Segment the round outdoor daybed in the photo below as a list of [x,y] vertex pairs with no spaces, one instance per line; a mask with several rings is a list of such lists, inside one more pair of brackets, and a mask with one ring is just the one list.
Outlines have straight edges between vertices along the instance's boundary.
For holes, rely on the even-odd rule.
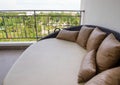
[[55,39],[47,39],[36,43],[31,46],[24,52],[13,66],[6,77],[3,83],[3,85],[78,85],[77,82],[77,77],[79,69],[80,63],[83,57],[86,53],[86,50],[85,50],[75,43],[67,41]]
[[[48,36],[39,41],[40,42],[35,43],[25,50],[18,60],[17,60],[8,73],[5,78],[3,82],[3,85],[85,85],[83,84],[78,84],[77,81],[79,68],[82,60],[84,56],[87,52],[84,48],[80,47],[77,43],[58,39],[54,38],[57,36],[58,32],[54,32],[56,33],[51,34]],[[109,34],[110,32],[115,33],[115,36],[119,36],[120,36],[120,35],[113,31],[105,29],[101,27],[98,27],[102,30]],[[67,30],[76,31],[80,30],[81,26],[77,26],[75,27],[67,28]],[[93,26],[91,27],[95,27],[97,26]],[[120,39],[119,37],[118,38]]]

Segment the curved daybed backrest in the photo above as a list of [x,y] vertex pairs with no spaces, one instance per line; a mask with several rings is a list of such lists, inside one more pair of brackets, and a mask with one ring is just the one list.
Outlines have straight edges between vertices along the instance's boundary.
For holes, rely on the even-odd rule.
[[[113,33],[115,35],[116,39],[118,39],[120,42],[120,33],[109,29],[104,27],[92,25],[84,25],[85,26],[96,28],[97,27],[103,31],[107,33],[107,35],[111,33]],[[83,25],[81,25],[80,26],[76,26],[68,28],[64,28],[64,29],[74,31],[79,31]],[[49,38],[55,38],[59,32],[58,30],[57,32],[55,32],[41,39],[41,40]]]
[[99,26],[87,25],[85,26],[91,27],[95,27],[93,28],[97,27],[108,34],[107,35],[111,34],[109,33],[113,33],[116,38],[116,39],[120,41],[120,33],[109,29],[110,28],[107,28]]

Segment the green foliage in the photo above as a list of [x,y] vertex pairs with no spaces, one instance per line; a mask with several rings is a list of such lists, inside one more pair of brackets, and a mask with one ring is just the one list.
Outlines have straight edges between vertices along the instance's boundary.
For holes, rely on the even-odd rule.
[[71,26],[75,26],[80,24],[80,14],[78,13],[74,13],[58,12],[59,13],[55,12],[43,12],[37,13],[36,17],[33,16],[35,15],[26,15],[26,12],[11,12],[3,13],[5,12],[0,12],[0,41],[9,40],[12,41],[10,40],[16,41],[16,39],[18,39],[22,41],[23,39],[27,41],[32,40],[36,40],[36,37],[40,38],[45,36],[54,31],[55,28],[66,28]]

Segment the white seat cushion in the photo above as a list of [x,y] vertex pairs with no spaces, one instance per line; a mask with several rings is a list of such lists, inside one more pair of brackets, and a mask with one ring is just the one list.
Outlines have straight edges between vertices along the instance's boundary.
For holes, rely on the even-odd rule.
[[[78,73],[81,62],[81,61],[86,53],[86,50],[81,47],[77,44],[76,43],[63,40],[61,40],[53,38],[54,39],[46,39],[38,42],[30,46],[20,57],[16,62],[8,73],[3,82],[3,85],[78,85],[77,80]],[[81,85],[83,85],[82,83]]]

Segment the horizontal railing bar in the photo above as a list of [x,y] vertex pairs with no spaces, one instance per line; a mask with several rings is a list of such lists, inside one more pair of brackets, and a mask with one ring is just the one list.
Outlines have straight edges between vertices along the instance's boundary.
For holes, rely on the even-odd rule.
[[[66,15],[36,15],[36,18],[38,16],[42,16],[47,17],[45,16],[56,17],[80,17],[80,15],[68,15],[70,16]],[[5,16],[1,15],[3,16],[0,15],[0,17],[35,17],[32,15],[11,15],[13,16],[9,15],[3,15]]]
[[[1,39],[36,39],[36,37],[21,37],[23,38],[17,37],[19,38],[15,37],[13,38],[0,38]],[[39,37],[37,38],[41,38],[43,37]]]
[[[32,39],[36,39],[36,37],[26,37],[28,38],[24,37],[22,38],[0,38],[1,39],[29,39],[27,40]],[[42,37],[37,37],[40,38],[44,38]]]
[[85,12],[85,10],[0,10],[0,12],[3,11],[64,11],[77,12]]

